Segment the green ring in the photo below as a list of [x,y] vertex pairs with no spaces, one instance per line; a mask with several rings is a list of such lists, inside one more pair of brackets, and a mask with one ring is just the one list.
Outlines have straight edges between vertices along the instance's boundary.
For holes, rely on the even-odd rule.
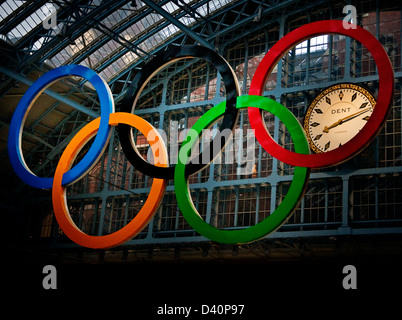
[[[232,230],[218,229],[212,226],[203,220],[194,206],[190,193],[188,182],[188,177],[185,176],[185,164],[180,161],[187,158],[187,155],[180,155],[187,150],[192,150],[189,147],[183,148],[187,143],[194,142],[188,135],[179,152],[178,162],[175,168],[174,183],[176,196],[179,207],[185,219],[195,231],[209,239],[217,242],[229,244],[239,244],[252,242],[264,237],[276,230],[289,219],[304,193],[309,176],[309,169],[304,167],[295,167],[294,176],[288,192],[281,203],[272,214],[257,224],[248,228]],[[285,107],[279,103],[269,98],[258,96],[240,96],[237,100],[237,108],[241,109],[249,107],[256,107],[268,111],[276,116],[282,121],[289,131],[294,142],[295,150],[297,153],[308,154],[309,150],[307,139],[305,134],[299,122],[291,112]],[[203,129],[207,128],[225,113],[225,102],[222,102],[205,113],[192,127],[200,136]]]

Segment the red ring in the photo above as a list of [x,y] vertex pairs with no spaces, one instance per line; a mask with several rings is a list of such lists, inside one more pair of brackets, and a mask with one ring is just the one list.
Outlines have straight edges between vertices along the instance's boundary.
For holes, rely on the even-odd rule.
[[327,34],[338,34],[348,36],[360,42],[367,48],[374,58],[377,67],[379,78],[379,91],[376,106],[368,122],[358,134],[342,146],[328,152],[317,154],[301,154],[289,151],[277,144],[270,135],[261,116],[260,108],[248,107],[249,119],[251,126],[255,131],[256,138],[265,150],[277,159],[290,165],[314,168],[320,168],[339,164],[351,158],[361,151],[376,137],[386,120],[390,110],[394,87],[394,76],[392,66],[388,56],[380,43],[374,36],[364,29],[358,26],[354,29],[344,29],[342,21],[338,20],[326,20],[315,22],[302,26],[291,32],[278,41],[267,53],[260,63],[252,80],[249,95],[263,95],[266,79],[280,59],[294,46],[303,41],[312,37]]

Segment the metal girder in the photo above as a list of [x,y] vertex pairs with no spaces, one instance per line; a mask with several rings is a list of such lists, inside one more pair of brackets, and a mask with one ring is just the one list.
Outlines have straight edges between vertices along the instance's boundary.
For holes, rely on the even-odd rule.
[[[54,98],[88,115],[93,118],[95,118],[99,117],[99,114],[92,110],[80,104],[75,101],[68,98],[52,90],[48,89],[47,89],[43,92]],[[30,86],[35,82],[21,75],[2,66],[0,66],[0,72],[16,80],[29,86]]]
[[[22,134],[36,140],[38,142],[43,144],[52,149],[55,147],[53,146],[34,134],[26,131],[23,131]],[[7,123],[1,120],[0,121],[0,125],[8,128],[10,125]]]
[[[29,66],[38,61],[45,55],[52,55],[52,53],[57,52],[66,46],[70,40],[76,37],[89,29],[93,23],[92,19],[96,18],[98,19],[102,19],[107,16],[112,12],[116,10],[129,1],[125,0],[115,1],[117,0],[110,0],[104,1],[101,5],[76,21],[66,28],[66,34],[62,37],[57,37],[53,38],[50,42],[44,45],[29,58],[24,62],[24,66]],[[53,48],[49,53],[49,47]]]
[[[109,59],[100,67],[95,69],[99,72],[101,71],[128,52],[128,49],[124,49],[121,51],[110,59]],[[168,21],[151,31],[146,33],[146,35],[133,43],[136,46],[149,37],[155,34],[166,27],[169,23]],[[122,71],[114,78],[109,81],[109,85],[112,85],[116,81],[127,74],[130,70],[140,65],[143,61],[137,61],[127,69]],[[167,46],[176,41],[180,38],[186,34],[178,34],[171,39],[163,43],[163,46],[158,47],[149,54],[153,55],[162,50]],[[229,6],[218,12],[215,15],[211,16],[211,20],[212,20],[223,13],[221,12],[225,12],[240,4],[238,1],[235,5]],[[81,61],[87,57],[82,54],[79,58],[71,62],[75,64]],[[198,3],[192,8],[198,8],[209,1],[202,1]],[[181,13],[176,17],[182,17],[186,13]],[[130,26],[121,26],[121,30]],[[241,0],[240,3],[244,3],[248,0]],[[91,48],[91,52],[87,54],[92,53],[96,51]],[[161,5],[165,2],[163,1],[158,5]],[[106,43],[108,41],[104,41],[102,44]],[[118,30],[115,31],[118,32]]]
[[[251,28],[248,27],[246,32],[233,37],[231,36],[232,41],[235,41],[241,38],[246,34],[251,34],[256,31],[265,27],[271,25],[273,20],[267,19],[264,21],[259,23]],[[294,14],[308,10],[316,6],[321,4],[326,3],[326,0],[320,0],[313,3],[309,3],[305,5],[302,5],[293,11]],[[249,20],[255,16],[251,16],[253,17],[244,18],[248,20],[246,21],[242,20],[236,23],[238,28],[251,22]],[[267,9],[263,10],[261,16],[262,17],[272,14],[276,11]],[[221,36],[224,36],[233,31],[228,28],[217,33]],[[282,18],[276,17],[278,22]],[[225,43],[228,44],[230,43]]]
[[213,50],[215,49],[213,45],[205,39],[196,33],[191,29],[182,23],[161,7],[156,4],[151,0],[141,0],[150,7],[156,12],[162,16],[171,23],[177,27],[186,34],[190,37],[204,46],[209,48]]
[[[33,169],[34,172],[38,172],[46,167],[49,163],[51,161],[63,150],[72,138],[79,130],[83,128],[86,124],[84,121],[83,123],[77,127],[66,137],[52,149],[52,150],[46,157],[46,158],[43,163],[36,166]],[[21,181],[20,182],[16,188],[15,187],[15,192],[18,193],[22,190],[25,185],[25,183]],[[37,148],[34,148],[32,151],[25,155],[25,159],[29,159],[31,155],[35,152]],[[71,119],[65,119],[61,122],[61,126],[62,125],[66,123]],[[39,143],[38,146],[39,148]]]
[[34,12],[40,8],[49,1],[45,0],[41,0],[39,1],[31,1],[26,5],[22,5],[14,12],[9,16],[13,15],[15,17],[10,19],[5,19],[5,21],[2,21],[2,26],[0,29],[0,34],[1,34],[5,35],[17,26],[26,19]]
[[[220,31],[216,31],[213,35],[213,36],[208,37],[208,41],[209,40],[213,37],[219,37],[232,31],[235,30],[241,26],[246,24],[252,22],[255,17],[255,15],[249,15],[251,16],[247,16],[242,19],[237,21],[229,26],[225,27],[224,29]],[[262,16],[278,10],[291,4],[297,2],[296,0],[288,0],[282,2],[278,5],[266,8],[267,9],[262,10],[261,15]]]
[[97,23],[99,24],[93,28],[105,34],[109,40],[112,39],[114,40],[122,46],[133,52],[137,54],[140,52],[145,55],[148,55],[148,53],[137,46],[133,45],[130,41],[126,40],[124,37],[120,36],[120,34],[109,28],[100,22]]
[[[16,47],[19,51],[23,51],[26,47],[31,48],[36,41],[41,38],[46,37],[49,39],[54,39],[53,29],[47,29],[49,30],[43,28],[42,24],[40,24],[32,30],[25,36],[17,42]],[[86,0],[75,0],[73,3],[62,6],[59,4],[60,8],[57,12],[57,20],[60,21],[70,22],[74,16],[74,12],[80,4],[88,1]]]
[[[24,74],[26,74],[33,70],[35,64],[44,56],[52,55],[52,52],[57,52],[66,46],[71,39],[73,37],[84,32],[91,27],[94,22],[92,20],[95,16],[99,19],[103,19],[115,10],[116,10],[129,1],[127,0],[105,0],[97,7],[96,7],[90,12],[74,22],[65,29],[66,33],[62,36],[52,37],[48,37],[50,41],[42,45],[40,49],[34,52],[33,54],[29,52],[25,53],[26,57],[19,57],[20,63],[14,67],[21,74],[24,68]],[[40,26],[28,34],[30,35],[17,45],[26,44],[26,41],[32,43],[35,37],[41,37],[40,33],[44,30]],[[73,9],[65,8],[63,7],[58,14],[58,18],[68,15],[68,13]],[[1,92],[7,92],[12,84],[11,83],[7,83]],[[71,6],[78,5],[83,1],[76,1],[70,4]],[[19,51],[19,56],[20,56],[23,51]],[[49,31],[51,34],[52,30]]]
[[172,0],[173,4],[174,3],[180,8],[192,17],[201,25],[205,25],[207,28],[210,34],[212,34],[212,29],[208,19],[203,16],[191,7],[185,2],[182,0]]
[[[232,29],[250,22],[250,20],[254,19],[254,14],[249,16],[245,16],[229,27],[225,27],[223,31],[218,31],[223,23],[219,23],[216,30],[207,39],[212,40],[218,36],[222,36],[230,32]],[[248,1],[242,0],[230,5],[219,11],[211,17],[211,21],[218,16],[223,16],[227,13],[232,11],[236,8],[247,5]],[[89,50],[87,51],[77,59],[70,63],[78,63],[84,59],[109,40],[106,36],[102,41],[99,42]],[[98,72],[102,70],[128,52],[127,47],[119,53],[115,55],[112,59],[108,59],[103,65],[98,68],[96,68]],[[144,37],[135,42],[134,45],[138,44],[146,38],[154,34],[159,30],[164,28],[167,22],[156,29],[153,30]],[[125,29],[140,19],[136,17],[136,18],[119,27],[115,32],[119,32]],[[269,14],[275,11],[277,7],[270,7],[266,4],[266,8],[262,12],[262,16]],[[126,74],[127,70],[121,72],[118,76],[109,81],[111,85]],[[183,36],[183,34],[178,35],[168,42],[164,43],[163,47]],[[141,60],[130,67],[130,70],[141,63]],[[294,0],[290,0],[285,3],[288,5],[295,2]],[[159,47],[150,54],[154,54],[162,48]],[[163,1],[157,5],[161,6],[169,1]],[[147,11],[142,14],[146,15],[150,13]],[[185,15],[182,12],[178,17]],[[242,8],[238,9],[242,11]]]
[[[243,0],[235,2],[237,3],[228,6],[212,15],[210,19],[213,20],[218,16],[223,15],[227,12],[240,5],[246,4],[248,0]],[[165,42],[163,46],[155,48],[155,50],[151,52],[152,55],[155,54],[170,44],[173,43],[186,34],[179,34],[169,40]],[[128,52],[125,48],[120,53],[116,55],[111,59],[108,60],[107,63],[100,68],[97,68],[98,71],[103,69],[107,67],[111,63]],[[121,71],[119,75],[109,81],[110,85],[125,75],[128,71],[127,70]],[[146,38],[156,33],[158,30],[153,30],[149,33],[147,33],[145,37],[138,40],[136,43],[140,43],[142,41]],[[140,60],[132,65],[129,69],[134,68],[142,63]],[[207,39],[213,40],[212,39],[216,38],[215,35],[216,29],[212,33],[213,35]],[[206,2],[202,1],[192,8],[200,6]],[[159,29],[163,29],[166,25],[161,25]],[[182,17],[181,13],[178,17]]]
[[[93,15],[91,19],[91,21],[86,24],[85,25],[81,31],[81,35],[88,30],[94,25],[95,25],[94,21],[96,21],[93,19],[100,20],[101,20],[105,18],[113,12],[123,5],[129,1],[121,1],[114,3],[109,8],[110,10],[98,15]],[[66,43],[64,42],[60,42],[55,45],[56,46],[51,46],[52,49],[44,52],[38,59],[37,61],[39,64],[43,63],[46,59],[50,59],[51,57],[55,55],[66,47]]]
[[[55,110],[58,111],[56,108],[61,102],[62,101],[58,100],[50,106],[35,120],[31,123],[29,130],[34,130],[37,125],[41,125],[42,127],[41,121],[49,114],[53,111]],[[73,89],[70,89],[68,92],[63,95],[66,99],[67,98],[77,91]]]
[[[75,121],[71,119],[76,118],[79,111],[75,110],[74,110],[64,119],[55,127],[53,129],[52,133],[48,133],[46,137],[47,139],[51,139],[56,137],[56,135],[60,137],[60,132],[66,124],[66,123],[73,122]],[[56,144],[57,145],[52,148],[52,153],[53,151],[56,155],[60,150],[64,147],[60,144],[64,142],[59,142],[59,137]],[[25,156],[27,160],[32,154],[33,154],[39,150],[41,146],[39,144],[29,151],[27,153]],[[53,136],[52,136],[55,132],[57,134]],[[50,159],[48,154],[47,160],[48,159]],[[74,132],[78,130],[76,129],[75,128]],[[84,123],[80,125],[85,125],[85,123]]]
[[[84,60],[90,55],[107,43],[110,39],[109,37],[105,36],[94,44],[89,46],[84,52],[80,52],[75,59],[68,59],[67,63],[77,64]],[[134,17],[116,29],[112,29],[114,33],[119,34],[145,17],[151,13],[153,9],[148,9],[143,12],[138,14]],[[43,61],[58,53],[54,51],[44,56],[40,61],[39,59],[39,64],[45,62]],[[164,0],[159,4],[162,5],[169,2],[171,0]],[[154,31],[150,31],[147,35],[152,33]]]
[[[98,42],[88,50],[84,53],[80,55],[75,59],[67,63],[78,64],[110,40],[108,37],[103,37],[105,38]],[[149,9],[141,14],[135,17],[135,19],[131,19],[114,31],[115,33],[119,33],[123,31],[140,20],[147,15],[152,12],[152,9]],[[131,44],[134,46],[137,46],[146,39],[152,36],[162,30],[171,23],[167,21],[162,24],[148,32],[141,38]],[[125,48],[111,58],[109,58],[99,67],[95,68],[97,72],[101,71],[117,60],[129,51],[129,49]],[[184,36],[181,34],[164,43],[163,46],[157,47],[155,50],[148,53],[148,56],[152,56],[159,51],[171,43],[177,40],[179,38]],[[138,65],[142,63],[141,60],[133,64],[130,68],[120,72],[119,77],[109,81],[109,85],[111,85],[118,79],[119,79],[132,69]],[[194,8],[198,8],[208,2],[207,0],[203,0],[195,5]],[[180,18],[186,14],[183,12],[178,14],[176,18]],[[164,0],[157,5],[162,5],[168,2],[168,0]]]

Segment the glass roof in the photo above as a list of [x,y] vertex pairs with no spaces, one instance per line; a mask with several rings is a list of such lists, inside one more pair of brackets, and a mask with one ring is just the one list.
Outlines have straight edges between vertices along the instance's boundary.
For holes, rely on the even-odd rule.
[[[127,42],[127,46],[133,42],[143,37],[143,41],[138,45],[136,52],[129,51],[120,58],[109,65],[99,72],[104,79],[109,80],[122,70],[127,68],[131,64],[142,56],[151,51],[168,39],[180,32],[179,28],[172,24],[168,25],[159,31],[147,37],[146,34],[157,25],[166,21],[163,17],[156,13],[150,13],[125,29],[120,34],[121,41],[117,41],[113,38],[86,58],[79,63],[94,69],[98,69],[104,62],[125,48],[121,42]],[[86,32],[72,44],[61,51],[49,60],[48,63],[55,67],[59,66],[73,60],[81,55],[81,50],[83,50],[99,37],[103,36],[103,32],[93,28]],[[128,4],[113,13],[101,22],[107,26],[113,26],[122,21],[128,20],[137,14],[137,11],[133,11],[129,4]],[[207,7],[209,4],[209,12],[210,14],[231,1],[229,0],[215,0],[198,8],[196,12],[203,16],[207,16]],[[179,7],[171,1],[161,7],[174,16],[180,13]],[[185,16],[178,19],[184,25],[189,26],[197,21],[191,17]],[[140,7],[135,8],[141,10],[144,6],[141,2]],[[190,0],[184,1],[190,4]]]
[[24,4],[24,1],[12,1],[8,0],[1,4],[0,7],[0,22],[2,21],[10,15],[23,4]]
[[[179,28],[170,23],[160,15],[151,10],[139,0],[128,1],[103,19],[99,20],[93,27],[83,31],[79,36],[71,40],[67,45],[48,57],[43,62],[53,68],[65,64],[76,63],[87,66],[99,72],[104,79],[108,81],[139,59],[145,57],[156,48],[179,33]],[[176,0],[163,2],[162,8],[183,24],[190,27],[199,19],[203,19],[229,4],[236,1],[230,0]],[[19,41],[39,29],[44,20],[49,19],[52,9],[44,0],[41,6],[37,5],[30,15],[6,33],[0,35],[0,39],[4,40],[13,45],[18,45]],[[0,31],[3,20],[10,20],[20,11],[29,5],[33,7],[32,2],[7,0],[0,7]],[[58,29],[50,30],[46,34],[42,31],[43,36],[37,37],[29,49],[31,55],[45,45],[48,38],[56,35],[62,30],[63,22],[58,21]],[[59,4],[49,4],[59,12],[69,5],[68,1],[56,2]],[[102,0],[95,0],[87,2],[88,6],[96,7],[102,4]]]
[[[20,23],[10,31],[2,37],[5,38],[12,44],[15,44],[24,37],[41,24],[51,15],[52,9],[57,10],[60,8],[59,5],[55,4],[46,3],[40,7],[27,17]],[[22,9],[22,5],[27,3],[27,1],[22,1],[6,0],[0,7],[0,22],[9,17],[15,14],[16,10],[20,8]]]

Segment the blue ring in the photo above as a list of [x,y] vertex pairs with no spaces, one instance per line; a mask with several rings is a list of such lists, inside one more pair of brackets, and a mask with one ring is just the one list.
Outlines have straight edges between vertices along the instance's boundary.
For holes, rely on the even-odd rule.
[[66,65],[54,69],[46,73],[42,76],[29,88],[21,99],[13,115],[9,129],[8,141],[7,145],[10,161],[17,175],[27,184],[34,187],[44,189],[51,189],[53,184],[53,178],[45,178],[36,176],[28,167],[25,163],[21,147],[21,140],[23,128],[26,116],[37,97],[50,85],[58,79],[70,76],[79,76],[90,82],[94,87],[98,95],[100,101],[101,117],[99,130],[92,145],[88,151],[78,164],[72,168],[63,175],[62,185],[72,184],[79,179],[89,171],[94,163],[99,159],[110,137],[111,129],[109,125],[109,115],[114,112],[114,103],[113,96],[107,83],[94,71],[86,67],[79,65]]

